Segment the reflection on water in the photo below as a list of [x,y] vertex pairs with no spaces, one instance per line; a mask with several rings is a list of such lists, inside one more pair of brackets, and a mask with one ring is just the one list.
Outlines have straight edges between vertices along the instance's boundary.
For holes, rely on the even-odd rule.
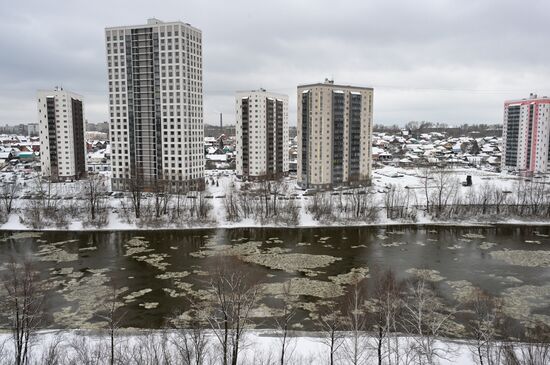
[[497,228],[413,227],[370,227],[283,229],[232,229],[172,231],[100,232],[55,232],[33,233],[3,232],[0,236],[0,261],[7,262],[10,256],[32,255],[37,261],[36,265],[50,289],[45,304],[51,326],[72,328],[101,325],[97,314],[114,286],[123,305],[125,326],[151,328],[163,327],[165,318],[176,311],[185,311],[188,305],[187,296],[199,296],[208,283],[208,276],[223,260],[231,260],[231,265],[248,269],[263,284],[265,296],[255,311],[260,326],[270,326],[269,318],[280,304],[278,297],[283,282],[290,281],[303,303],[297,317],[299,328],[311,329],[311,314],[317,301],[325,301],[341,295],[354,277],[366,277],[369,283],[387,268],[393,269],[401,280],[419,274],[437,284],[449,305],[456,305],[466,300],[476,287],[504,298],[508,315],[519,320],[530,317],[550,323],[550,246],[549,229],[545,227],[502,226]]

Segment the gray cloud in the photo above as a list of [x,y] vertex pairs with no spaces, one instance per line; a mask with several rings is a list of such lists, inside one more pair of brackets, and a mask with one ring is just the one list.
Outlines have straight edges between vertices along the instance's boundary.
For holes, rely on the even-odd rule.
[[167,1],[58,1],[51,3],[33,0],[15,2],[4,0],[0,5],[2,15],[0,47],[0,122],[29,122],[36,118],[34,96],[37,89],[62,85],[85,96],[87,119],[91,121],[107,120],[106,72],[104,42],[104,27],[144,23],[148,17],[188,22],[203,30],[205,110],[205,122],[216,122],[221,111],[226,121],[234,121],[233,91],[262,87],[289,95],[291,124],[295,123],[295,94],[297,84],[316,82],[332,76],[337,83],[375,86],[375,121],[381,123],[402,123],[411,120],[447,121],[451,123],[500,121],[504,99],[523,97],[532,91],[550,95],[549,50],[547,46],[547,15],[550,11],[550,2],[542,0],[461,0],[374,1],[282,0],[269,2],[248,0],[220,1]]

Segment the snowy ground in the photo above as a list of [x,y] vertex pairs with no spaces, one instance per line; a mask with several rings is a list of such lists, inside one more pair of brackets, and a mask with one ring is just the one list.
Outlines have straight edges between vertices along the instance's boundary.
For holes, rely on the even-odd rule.
[[[267,330],[246,333],[243,349],[239,356],[239,365],[273,364],[278,363],[280,358],[281,338],[272,331]],[[320,333],[295,333],[287,343],[287,349],[286,364],[304,365],[309,364],[324,364],[328,362],[330,352],[326,342]],[[84,337],[93,344],[103,343],[107,345],[107,336],[85,331],[66,331],[44,330],[37,335],[32,348],[32,358],[38,359],[44,350],[48,349],[53,343],[61,341],[60,351],[67,351],[69,359],[72,350],[70,344],[79,343],[82,347],[82,342],[75,341]],[[435,362],[441,365],[465,365],[476,364],[466,341],[441,340],[436,342],[435,347],[445,351],[446,355]],[[144,338],[144,331],[134,330],[123,330],[117,337],[117,346],[130,349],[137,344],[140,337]],[[352,364],[348,361],[345,341],[341,343],[335,356],[335,365]],[[369,339],[365,337],[363,345],[370,350],[365,354],[365,364],[376,363],[375,349],[370,347]],[[6,332],[0,332],[0,347],[4,343],[4,357],[11,349],[10,334]],[[399,340],[404,351],[408,345],[413,344],[413,339],[404,337]],[[215,346],[217,341],[214,335],[209,334],[209,343]],[[153,334],[160,336],[160,330]],[[216,352],[210,349],[210,353]],[[148,341],[152,342],[149,337]]]
[[[233,171],[221,170],[206,171],[206,180],[217,182],[217,185],[209,183],[206,188],[213,207],[212,214],[212,222],[191,226],[179,227],[171,226],[164,229],[199,228],[215,228],[258,227],[263,225],[251,219],[244,219],[238,222],[228,222],[225,216],[224,201],[226,192],[232,184],[239,187],[242,183],[236,178]],[[374,170],[372,184],[369,189],[378,205],[382,206],[385,193],[390,184],[406,187],[412,194],[411,205],[421,205],[425,203],[423,184],[420,169],[406,169],[387,166],[382,168]],[[467,175],[472,176],[473,187],[458,186],[462,196],[466,196],[485,184],[491,184],[503,191],[511,191],[514,185],[520,178],[515,176],[485,171],[472,168],[451,170],[457,180],[461,182],[466,180]],[[299,226],[304,227],[327,226],[317,221],[308,213],[306,208],[309,197],[303,196],[303,191],[297,187],[295,177],[287,177],[284,182],[287,197],[293,194],[297,195],[296,201],[300,206],[300,221]],[[112,196],[108,198],[111,211],[109,217],[109,223],[101,230],[132,230],[147,229],[147,227],[139,227],[135,224],[129,224],[121,220],[114,211],[120,208],[120,198]],[[82,196],[82,181],[52,184],[56,196],[62,199],[76,199]],[[21,197],[32,195],[36,190],[35,181],[27,175],[23,181],[24,189],[18,194],[19,198],[14,201],[15,208],[23,208],[27,200]],[[474,218],[470,221],[452,222],[439,221],[435,222],[429,217],[419,213],[416,224],[470,225],[479,225],[484,223]],[[30,229],[22,224],[17,213],[12,213],[7,222],[0,226],[0,230],[25,230]],[[404,224],[400,221],[394,221],[387,219],[382,214],[376,223],[352,223],[352,225],[389,225]],[[539,225],[550,223],[546,221],[518,220],[508,219],[497,223],[517,223]],[[72,230],[98,230],[93,227],[83,227],[82,222],[74,221],[67,229]],[[0,173],[0,181],[8,181],[12,173]],[[104,184],[109,185],[108,174]],[[340,222],[333,225],[346,224]],[[262,226],[275,226],[267,224]]]

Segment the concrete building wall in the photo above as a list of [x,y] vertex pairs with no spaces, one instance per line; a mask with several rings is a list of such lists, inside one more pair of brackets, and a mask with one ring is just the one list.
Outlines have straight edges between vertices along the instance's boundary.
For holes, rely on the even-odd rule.
[[114,191],[128,189],[128,181],[134,179],[142,180],[146,189],[152,189],[160,183],[166,183],[173,189],[201,189],[204,185],[203,102],[202,75],[202,35],[200,30],[182,22],[164,22],[151,18],[145,25],[106,28],[105,32],[109,83],[110,117],[110,136],[112,147],[112,183]]
[[298,159],[297,168],[298,184],[304,187],[319,187],[323,188],[338,185],[351,185],[368,183],[371,173],[371,154],[373,89],[340,85],[335,85],[331,82],[298,86],[297,115]]
[[236,119],[236,149],[237,153],[236,166],[236,172],[238,176],[251,179],[282,176],[288,174],[289,167],[288,160],[289,131],[288,124],[288,96],[269,92],[262,90],[250,91],[237,92],[235,97]]
[[[41,166],[42,176],[50,178],[54,181],[62,181],[82,178],[86,170],[85,162],[86,146],[84,140],[84,133],[83,100],[80,95],[57,88],[53,90],[40,90],[37,94],[40,145]],[[75,108],[75,104],[81,105]]]

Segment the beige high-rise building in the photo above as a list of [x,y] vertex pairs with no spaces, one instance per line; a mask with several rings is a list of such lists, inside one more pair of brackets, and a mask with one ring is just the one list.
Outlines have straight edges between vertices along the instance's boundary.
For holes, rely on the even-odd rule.
[[258,90],[238,92],[236,96],[236,148],[237,152],[236,165],[237,176],[247,179],[277,178],[288,174],[289,167],[288,160],[288,143],[289,139],[288,116],[288,96],[269,92],[263,89]]
[[58,87],[53,90],[41,90],[37,92],[39,128],[41,169],[41,175],[55,181],[77,180],[86,176],[86,146],[84,137],[85,129],[82,96],[69,92]]
[[342,185],[364,185],[369,183],[371,175],[371,144],[373,123],[372,119],[373,111],[373,88],[338,85],[327,79],[325,82],[298,86],[297,105],[297,123],[298,155],[297,174],[298,184],[304,188],[327,188]]
[[204,167],[202,63],[202,34],[200,30],[180,21],[164,22],[157,19],[150,19],[144,25],[113,27],[105,29],[109,88],[112,183],[113,190],[126,190],[137,182],[146,190],[155,188],[162,183],[174,190],[201,189],[204,185]]

